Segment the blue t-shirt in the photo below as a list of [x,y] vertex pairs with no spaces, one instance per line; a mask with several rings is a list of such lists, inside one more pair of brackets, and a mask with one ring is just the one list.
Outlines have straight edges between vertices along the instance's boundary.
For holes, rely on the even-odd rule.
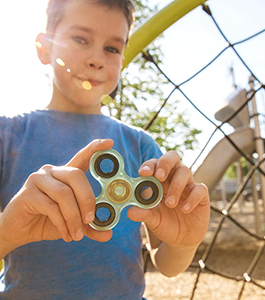
[[[0,277],[0,299],[26,299],[34,300],[61,299],[96,300],[141,299],[144,291],[144,276],[142,267],[141,248],[140,224],[129,220],[125,209],[118,224],[113,230],[113,237],[109,242],[103,243],[93,241],[86,237],[82,241],[66,243],[62,240],[54,241],[43,241],[29,244],[16,249],[5,257],[5,266]],[[82,148],[95,139],[110,138],[114,140],[114,147],[124,158],[126,173],[132,177],[138,177],[138,169],[144,161],[161,156],[161,152],[152,138],[141,129],[129,126],[115,119],[102,115],[83,115],[47,110],[38,110],[31,113],[10,118],[0,117],[0,205],[3,210],[12,197],[18,192],[29,175],[45,164],[64,165]],[[88,179],[96,195],[100,193],[100,184],[87,172]]]

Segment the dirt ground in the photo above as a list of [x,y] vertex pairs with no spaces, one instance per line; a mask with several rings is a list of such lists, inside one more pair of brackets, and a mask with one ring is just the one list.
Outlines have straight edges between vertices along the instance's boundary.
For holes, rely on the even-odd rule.
[[[206,262],[206,265],[219,271],[235,277],[238,276],[242,277],[247,271],[253,259],[262,243],[255,238],[250,236],[242,230],[231,221],[228,218],[224,223],[212,250]],[[226,278],[207,271],[203,271],[200,276],[193,300],[261,300],[265,299],[265,290],[257,286],[250,282],[246,283],[242,295],[239,296],[244,281],[238,281]],[[155,271],[150,261],[147,266],[146,279],[146,286],[145,297],[149,300],[190,300],[195,282],[197,277],[195,268],[190,267],[187,271],[174,278],[168,278]],[[254,211],[252,203],[246,202],[243,207],[242,211],[237,207],[233,208],[231,214],[235,219],[254,233],[256,233],[255,228],[255,224]],[[214,233],[219,223],[221,216],[217,212],[212,212],[211,219],[208,232],[195,257],[194,262],[199,262],[206,247],[212,239]],[[265,250],[250,277],[254,279],[260,284],[265,287]]]

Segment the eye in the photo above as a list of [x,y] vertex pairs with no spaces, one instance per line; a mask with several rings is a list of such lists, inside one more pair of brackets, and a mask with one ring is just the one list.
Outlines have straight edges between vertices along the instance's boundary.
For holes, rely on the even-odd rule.
[[110,53],[115,53],[113,54],[117,53],[121,53],[120,52],[117,48],[109,46],[110,47],[106,47],[105,50]]
[[72,38],[76,43],[81,44],[87,44],[87,40],[86,39],[81,37],[82,36],[75,36]]

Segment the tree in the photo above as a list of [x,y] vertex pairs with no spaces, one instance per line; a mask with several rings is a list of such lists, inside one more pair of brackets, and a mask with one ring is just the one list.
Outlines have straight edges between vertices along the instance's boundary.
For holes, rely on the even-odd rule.
[[[154,115],[159,108],[165,101],[165,92],[162,86],[166,87],[169,83],[153,64],[144,59],[142,55],[138,55],[134,61],[122,72],[118,91],[112,102],[106,105],[110,115],[115,117],[130,124],[143,128]],[[178,112],[178,101],[176,100],[168,106],[166,104],[161,113],[156,118],[148,130],[149,132],[164,151],[173,150],[178,150],[181,154],[187,149],[193,150],[195,145],[198,143],[197,136],[201,131],[194,128],[190,128],[189,120],[186,112]],[[134,0],[136,10],[135,19],[135,26],[136,28],[157,11],[157,7],[149,7],[149,0]],[[147,50],[152,56],[156,63],[161,64],[163,59],[163,54],[161,50],[161,41],[163,37],[161,36],[149,45]]]

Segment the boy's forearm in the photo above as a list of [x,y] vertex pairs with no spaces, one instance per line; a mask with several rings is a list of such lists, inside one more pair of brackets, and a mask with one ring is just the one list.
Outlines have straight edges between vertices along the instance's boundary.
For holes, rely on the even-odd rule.
[[188,268],[192,261],[198,247],[198,245],[190,246],[171,246],[165,243],[161,243],[159,247],[156,249],[151,250],[151,254],[152,260],[154,264],[158,271],[159,271],[166,276],[171,277],[175,276],[184,271]]

